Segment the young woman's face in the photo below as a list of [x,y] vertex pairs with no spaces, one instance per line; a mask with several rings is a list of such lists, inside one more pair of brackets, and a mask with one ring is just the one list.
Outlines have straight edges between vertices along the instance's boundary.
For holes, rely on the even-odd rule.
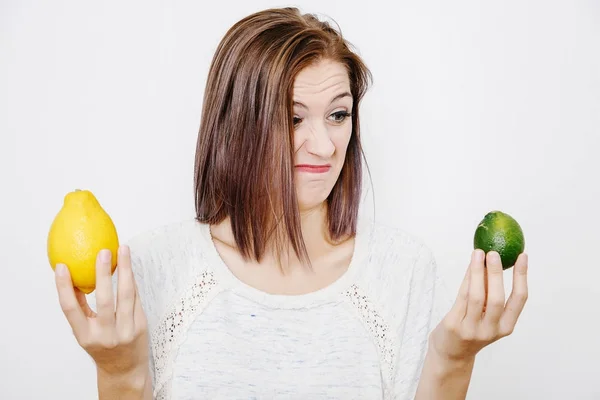
[[348,73],[343,64],[326,60],[300,71],[296,78],[293,91],[294,109],[294,123],[295,181],[299,206],[302,212],[321,205],[329,195],[339,176],[344,163],[347,148],[352,132],[352,120],[351,116],[353,104]]

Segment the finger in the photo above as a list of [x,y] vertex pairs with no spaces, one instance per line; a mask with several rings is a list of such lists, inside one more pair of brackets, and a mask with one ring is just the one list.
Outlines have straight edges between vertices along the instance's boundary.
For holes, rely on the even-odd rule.
[[129,249],[127,246],[120,246],[118,253],[118,266],[117,270],[118,276],[117,297],[116,316],[116,322],[118,331],[125,334],[132,333],[134,328],[134,309],[136,292],[134,285],[134,278],[132,270]]
[[528,255],[522,252],[519,256],[515,264],[513,272],[513,288],[508,300],[503,314],[500,320],[500,326],[501,334],[505,336],[511,334],[523,309],[528,297],[528,284],[527,280],[528,268]]
[[97,310],[97,316],[99,324],[106,326],[114,326],[115,322],[115,310],[111,271],[111,251],[103,248],[98,254],[96,265],[96,288]]
[[466,319],[472,322],[476,322],[481,320],[485,298],[484,263],[485,253],[480,249],[476,249],[473,253],[470,266],[471,275],[470,277],[468,297],[467,306]]
[[487,298],[485,308],[485,313],[484,320],[494,324],[495,326],[497,324],[504,310],[505,303],[505,299],[503,277],[503,270],[501,260],[499,254],[494,251],[490,251],[487,255],[486,267],[487,273]]
[[86,295],[82,291],[77,288],[74,289],[75,295],[84,315],[89,318],[92,318],[96,316],[95,312],[90,308],[88,303],[87,302]]
[[136,294],[135,296],[134,313],[134,320],[135,326],[137,331],[146,330],[147,328],[147,321],[145,313],[143,307],[142,299],[139,293],[139,288],[136,281],[134,279],[134,286]]
[[469,286],[470,278],[470,268],[468,267],[460,287],[459,288],[457,297],[454,304],[452,308],[448,313],[453,321],[462,321],[466,315],[468,295]]
[[134,314],[143,313],[143,307],[141,299],[139,292],[139,289],[137,285],[137,283],[134,279],[135,300],[134,309]]
[[482,312],[484,313],[486,312],[486,308],[488,297],[488,269],[484,263],[483,275],[484,289],[484,295],[485,293],[483,304]]
[[55,282],[61,308],[75,335],[80,336],[85,335],[87,331],[88,322],[80,306],[75,294],[72,282],[68,268],[63,264],[57,264],[55,268]]
[[141,299],[138,294],[135,299],[134,312],[134,318],[135,332],[141,332],[147,330],[147,319],[144,311],[142,305]]

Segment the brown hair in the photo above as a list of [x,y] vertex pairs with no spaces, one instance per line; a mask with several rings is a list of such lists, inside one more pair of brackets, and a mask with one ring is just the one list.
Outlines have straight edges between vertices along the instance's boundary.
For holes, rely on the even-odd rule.
[[347,67],[354,104],[352,115],[352,134],[341,173],[327,200],[329,234],[332,241],[355,235],[362,184],[362,173],[359,119],[359,104],[371,80],[371,74],[358,55],[351,51],[349,43],[327,23],[310,14],[301,14],[297,8],[270,9],[252,14],[236,23],[226,34],[220,43],[213,58],[206,85],[195,159],[195,203],[197,221],[214,225],[229,216],[236,244],[245,259],[251,258],[260,261],[271,239],[279,255],[287,244],[291,245],[299,259],[310,264],[302,236],[293,173],[293,86],[296,75],[304,68],[323,59],[340,62]]

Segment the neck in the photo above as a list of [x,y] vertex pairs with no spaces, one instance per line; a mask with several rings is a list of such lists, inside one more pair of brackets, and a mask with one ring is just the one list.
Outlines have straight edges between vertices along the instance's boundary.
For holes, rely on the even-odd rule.
[[[317,259],[321,256],[335,244],[330,241],[327,220],[327,206],[325,202],[318,206],[300,211],[302,234],[309,258],[313,260]],[[213,237],[217,240],[232,248],[237,248],[231,229],[229,216],[215,226],[211,228]],[[287,270],[292,269],[301,264],[290,245],[289,251],[284,251],[284,253],[289,254],[290,258],[285,257],[282,261],[282,267]],[[273,249],[268,249],[264,261],[270,263],[276,262],[276,255]]]
[[322,248],[324,244],[330,244],[327,217],[327,207],[325,203],[323,203],[318,206],[307,210],[303,210],[300,212],[301,220],[301,227],[302,233],[309,255],[318,248]]
[[[328,228],[327,215],[327,204],[324,202],[312,208],[301,210],[300,215],[302,235],[309,259],[314,268],[314,263],[329,251],[335,244],[331,242]],[[285,253],[280,256],[284,257],[278,263],[277,256],[274,251],[270,252],[268,258],[272,262],[280,265],[283,271],[290,271],[302,266],[302,263],[295,253],[290,245]]]

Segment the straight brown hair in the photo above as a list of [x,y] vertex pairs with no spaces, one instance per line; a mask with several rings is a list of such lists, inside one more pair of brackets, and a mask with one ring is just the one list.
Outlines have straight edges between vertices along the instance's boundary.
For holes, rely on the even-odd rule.
[[325,59],[342,63],[347,68],[354,103],[352,115],[352,133],[341,174],[326,201],[330,240],[337,241],[355,235],[362,187],[362,159],[364,155],[360,142],[359,105],[371,80],[371,74],[359,56],[350,49],[351,45],[342,37],[341,32],[312,14],[301,14],[297,8],[265,9],[250,15],[233,25],[219,44],[211,64],[206,85],[196,151],[194,180],[196,219],[201,223],[216,224],[229,217],[235,241],[239,251],[245,259],[261,260],[268,245],[273,245],[279,257],[290,245],[300,260],[310,265],[302,234],[294,181],[293,116],[293,86],[296,75],[304,68]]

